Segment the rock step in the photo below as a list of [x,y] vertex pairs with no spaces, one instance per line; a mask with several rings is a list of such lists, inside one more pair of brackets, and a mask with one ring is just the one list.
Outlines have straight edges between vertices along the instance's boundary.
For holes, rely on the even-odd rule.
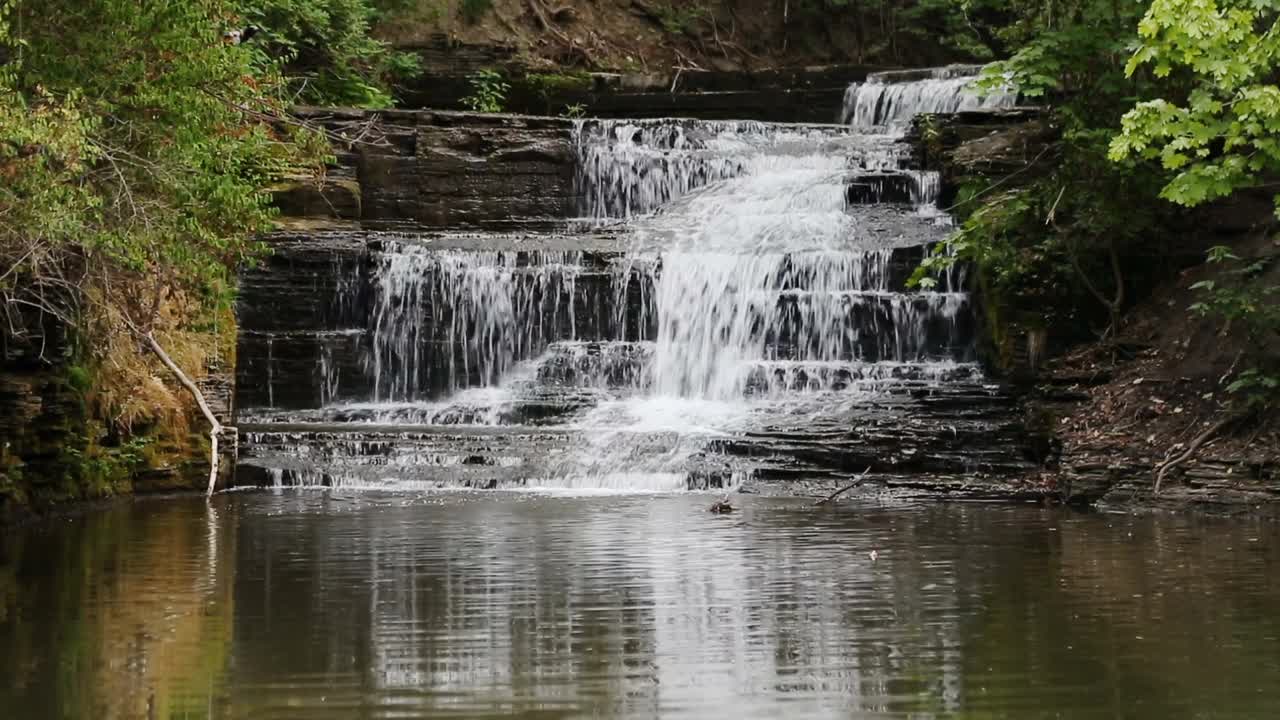
[[[397,489],[458,488],[487,489],[518,488],[570,477],[589,477],[602,471],[589,460],[580,463],[573,451],[583,442],[579,432],[520,426],[501,428],[459,428],[420,426],[367,426],[356,429],[342,424],[330,426],[296,426],[277,431],[251,425],[241,432],[243,450],[237,473],[236,486],[301,485]],[[675,468],[652,468],[641,473],[674,475],[677,483],[669,489],[707,489],[723,487],[731,482],[732,472],[725,462],[709,461],[690,451]],[[630,438],[644,452],[670,453],[686,440],[669,433],[653,433]]]
[[901,171],[882,171],[854,174],[846,177],[846,200],[849,205],[899,204],[912,206],[931,205],[936,202],[940,189],[939,174],[931,172]]
[[952,383],[944,386],[881,396],[824,410],[822,416],[769,412],[762,407],[741,431],[725,435],[703,435],[669,431],[632,432],[623,427],[581,428],[530,424],[487,426],[405,424],[403,414],[392,424],[360,423],[347,416],[325,423],[241,423],[240,485],[273,484],[273,473],[325,484],[355,484],[366,487],[517,487],[549,478],[593,477],[617,472],[634,458],[659,459],[658,466],[633,468],[638,472],[678,474],[686,478],[683,487],[705,490],[745,476],[760,481],[849,476],[870,467],[874,473],[1015,474],[1033,466],[1023,453],[1026,441],[1015,411],[1015,399],[1000,390],[969,383]]
[[[814,298],[781,297],[760,309],[759,323],[769,331],[762,341],[766,355],[791,364],[758,367],[748,386],[773,389],[780,386],[842,389],[865,379],[858,369],[805,366],[803,361],[817,357],[865,363],[900,360],[967,358],[974,329],[971,313],[957,311],[965,307],[963,298],[954,298],[958,310],[949,316],[936,312],[938,296],[878,294]],[[486,386],[498,380],[490,371],[514,369],[514,363],[532,360],[560,342],[590,342],[612,347],[617,338],[657,337],[656,312],[638,300],[629,299],[620,316],[615,296],[608,287],[578,286],[572,317],[563,306],[558,313],[538,313],[540,325],[526,327],[527,336],[506,351],[510,356],[494,356],[482,364],[470,339],[449,336],[453,332],[452,309],[423,309],[422,330],[406,347],[386,344],[380,356],[389,377],[415,376],[414,396],[443,397],[459,388]],[[336,402],[372,397],[376,376],[374,338],[365,327],[334,331],[243,331],[238,341],[239,407],[313,408]],[[626,355],[555,356],[537,370],[543,382],[600,384],[600,377],[613,378],[604,385],[643,386],[642,366],[648,350]],[[812,330],[837,323],[851,329],[821,347],[814,346]]]
[[[512,361],[529,359],[556,341],[632,341],[657,337],[656,284],[666,258],[661,254],[628,258],[619,237],[607,229],[580,235],[552,232],[487,233],[481,232],[391,232],[339,230],[305,233],[283,232],[267,238],[274,251],[260,266],[242,272],[238,311],[240,323],[237,406],[307,408],[371,397],[374,341],[371,330],[379,324],[376,286],[380,263],[398,253],[419,253],[423,288],[431,285],[431,252],[473,254],[484,263],[484,253],[505,252],[519,313]],[[864,291],[809,293],[797,286],[759,303],[760,320],[777,326],[766,340],[772,355],[786,360],[815,356],[799,339],[817,322],[843,322],[857,330],[843,339],[838,358],[869,361],[908,357],[944,357],[965,352],[973,321],[961,294]],[[459,303],[429,301],[425,292],[414,315],[414,347],[431,361],[419,360],[420,393],[439,397],[456,388],[485,385],[497,379],[484,374],[481,363],[463,362],[463,336],[453,332]],[[893,248],[880,280],[862,279],[899,291],[924,252],[919,245]],[[392,364],[411,362],[385,344],[383,358]],[[895,332],[905,322],[912,323],[912,333]],[[933,313],[950,302],[953,311]]]

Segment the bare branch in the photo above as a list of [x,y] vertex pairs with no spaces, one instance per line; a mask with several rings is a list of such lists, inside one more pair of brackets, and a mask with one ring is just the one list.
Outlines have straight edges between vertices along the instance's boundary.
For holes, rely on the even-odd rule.
[[177,365],[156,340],[151,332],[141,335],[152,351],[190,393],[204,416],[210,425],[210,472],[207,491],[208,497],[213,494],[216,484],[219,466],[219,436],[225,428],[211,410],[199,388],[181,368]]
[[832,503],[838,496],[862,484],[866,476],[871,471],[871,466],[868,466],[858,477],[855,481],[845,486],[838,489],[825,498],[814,503],[814,506],[820,506]]

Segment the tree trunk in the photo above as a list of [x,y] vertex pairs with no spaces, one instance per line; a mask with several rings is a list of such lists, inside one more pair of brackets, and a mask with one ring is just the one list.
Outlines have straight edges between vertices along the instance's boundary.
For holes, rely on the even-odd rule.
[[[1118,332],[1121,319],[1121,312],[1125,299],[1125,285],[1118,254],[1113,241],[1109,241],[1107,247],[1108,257],[1115,287],[1113,296],[1109,297],[1096,285],[1085,271],[1080,261],[1073,242],[1068,241],[1067,252],[1072,265],[1088,291],[1107,309],[1109,317],[1109,326],[1103,334],[1103,338],[1112,337]],[[1047,224],[1052,222],[1052,213]]]

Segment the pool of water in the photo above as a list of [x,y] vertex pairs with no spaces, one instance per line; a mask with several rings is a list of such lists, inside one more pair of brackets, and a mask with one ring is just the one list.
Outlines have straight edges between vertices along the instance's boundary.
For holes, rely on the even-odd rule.
[[1180,517],[1129,517],[1010,506],[846,504],[827,510],[797,499],[738,498],[733,515],[710,514],[706,495],[352,494],[241,492],[213,498],[139,501],[6,534],[0,546],[0,708],[11,718],[694,718],[1137,718],[1280,717],[1280,529],[1273,524]]

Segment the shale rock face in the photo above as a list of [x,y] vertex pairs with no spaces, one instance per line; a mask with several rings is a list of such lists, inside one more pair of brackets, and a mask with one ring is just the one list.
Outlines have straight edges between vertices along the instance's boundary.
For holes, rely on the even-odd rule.
[[[204,418],[192,417],[192,432],[174,436],[163,429],[137,430],[132,439],[141,441],[141,449],[124,447],[125,437],[91,414],[85,398],[84,378],[70,364],[69,345],[60,326],[50,320],[39,334],[0,339],[3,354],[0,358],[0,524],[63,503],[101,498],[119,494],[204,489],[208,478],[207,435],[200,428]],[[224,422],[230,422],[234,387],[232,367],[210,367],[198,382],[212,410]],[[223,484],[230,482],[235,462],[234,437],[228,436],[222,448]]]
[[302,111],[302,118],[325,127],[343,150],[326,186],[316,192],[293,188],[282,198],[281,209],[288,215],[361,220],[368,224],[410,223],[423,227],[501,227],[565,218],[574,208],[574,170],[570,120],[524,116],[441,112],[388,111],[373,113],[312,109]]
[[1045,109],[1020,107],[993,111],[969,111],[946,114],[928,114],[917,116],[909,128],[905,139],[913,148],[912,167],[938,172],[943,186],[941,202],[948,205],[954,202],[954,194],[962,182],[975,178],[999,179],[1017,171],[1020,180],[1033,179],[1037,171],[1049,171],[1055,158],[1050,151],[1059,134]]

